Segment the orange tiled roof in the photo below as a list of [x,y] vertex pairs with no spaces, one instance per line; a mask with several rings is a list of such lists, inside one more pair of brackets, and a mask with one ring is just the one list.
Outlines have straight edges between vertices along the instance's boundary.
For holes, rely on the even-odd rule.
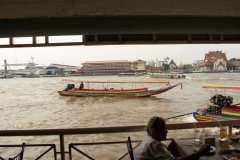
[[203,63],[199,63],[198,66],[198,67],[209,66],[213,63],[211,62],[201,62]]
[[240,66],[240,61],[234,61],[236,62],[230,62],[233,64],[231,65]]
[[110,63],[123,62],[127,62],[131,63],[127,60],[110,60],[106,61],[87,61],[84,63]]
[[[205,58],[204,62],[203,62],[199,64],[198,63],[198,67],[209,66],[213,64],[213,63],[217,58],[219,54],[221,54],[223,59],[225,59],[227,62],[227,58],[225,53],[222,53],[222,51],[210,51],[210,52],[205,54]],[[218,65],[222,65],[224,64],[220,64]]]
[[205,54],[205,62],[206,60],[209,61],[215,61],[213,60],[217,59],[218,54],[221,54],[223,58],[223,59],[227,60],[226,54],[224,53],[221,52],[223,51],[210,51],[210,52]]

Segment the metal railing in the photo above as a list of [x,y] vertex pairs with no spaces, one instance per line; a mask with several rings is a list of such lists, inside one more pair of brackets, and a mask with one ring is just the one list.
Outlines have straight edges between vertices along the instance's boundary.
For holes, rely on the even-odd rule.
[[[57,156],[56,156],[57,154],[56,149],[56,145],[54,144],[28,144],[26,145],[25,143],[25,147],[37,147],[41,146],[42,147],[46,146],[51,147],[45,151],[36,158],[35,159],[35,160],[39,160],[41,158],[45,155],[52,150],[53,150],[54,154],[53,152],[54,156],[54,160],[57,160]],[[22,147],[22,143],[21,145],[9,145],[11,144],[5,145],[1,145],[0,143],[0,147]]]
[[[145,131],[145,125],[139,125],[137,126],[129,126],[109,127],[87,128],[82,128],[60,129],[48,129],[26,130],[0,130],[0,137],[19,136],[48,136],[52,135],[59,136],[60,150],[60,152],[56,152],[56,148],[54,144],[53,145],[55,160],[56,158],[56,154],[60,154],[61,156],[61,160],[65,160],[65,154],[67,154],[68,153],[70,158],[72,157],[71,153],[71,149],[75,149],[76,150],[90,159],[94,159],[92,157],[85,155],[85,153],[73,146],[80,145],[90,145],[109,144],[126,143],[126,141],[104,142],[79,143],[72,143],[68,144],[69,146],[69,151],[65,152],[64,136],[67,135],[72,135],[93,134],[113,133],[134,132],[141,132]],[[219,127],[219,122],[217,121],[213,121],[215,122],[204,122],[198,123],[194,122],[186,123],[179,123],[167,124],[167,129],[169,130],[190,129],[196,128],[200,128]],[[221,126],[227,126],[228,128],[228,134],[232,134],[232,127],[235,126],[239,126],[240,122],[240,120],[230,120],[228,121],[219,121],[221,122]],[[5,147],[9,146],[10,147],[14,145],[0,145],[0,147]],[[35,145],[26,144],[26,146],[30,147]],[[49,145],[47,144],[41,144],[39,146]],[[47,153],[50,149],[45,152]]]

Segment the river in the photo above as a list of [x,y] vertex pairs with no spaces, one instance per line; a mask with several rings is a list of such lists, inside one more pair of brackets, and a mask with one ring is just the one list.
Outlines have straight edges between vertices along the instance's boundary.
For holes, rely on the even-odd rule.
[[[167,92],[148,98],[131,98],[97,97],[60,97],[56,91],[64,89],[67,83],[62,81],[63,77],[26,78],[0,79],[1,88],[0,92],[1,94],[0,99],[1,103],[0,110],[0,120],[1,130],[20,129],[35,129],[58,128],[106,127],[115,126],[141,125],[145,125],[150,117],[155,115],[167,118],[195,111],[198,108],[205,107],[209,102],[210,97],[216,93],[226,95],[232,96],[235,103],[239,103],[240,96],[239,91],[235,91],[212,89],[203,89],[201,84],[209,83],[231,85],[239,85],[240,77],[239,73],[195,73],[191,74],[186,74],[186,79],[174,79],[170,80],[170,84],[183,83],[183,89],[178,86]],[[128,135],[133,139],[143,139],[146,135],[145,131],[136,133],[106,134],[65,136],[65,144],[72,142],[74,143],[81,142],[114,141],[126,140]],[[126,145],[104,145],[100,147],[96,146],[83,147],[83,151],[85,151],[93,157],[97,159],[116,159],[126,152]],[[30,137],[0,137],[2,144],[20,144],[23,142],[31,144],[42,143],[59,143],[59,136],[35,137]],[[96,76],[80,76],[78,77],[64,77],[68,79],[88,80],[136,81],[144,80],[145,81],[150,80],[143,76],[139,77]],[[40,147],[33,149],[27,147],[24,156],[26,160],[30,160],[39,155],[46,149]],[[186,137],[193,136],[193,130],[180,130],[176,131],[169,131],[168,137]],[[166,123],[194,122],[192,115],[169,119]],[[18,151],[18,149],[6,148],[0,148],[0,155],[7,157]],[[73,152],[73,159],[87,159],[75,152]],[[47,154],[44,159],[53,159],[51,154]],[[211,132],[215,132],[214,128]],[[66,145],[66,151],[68,150]]]

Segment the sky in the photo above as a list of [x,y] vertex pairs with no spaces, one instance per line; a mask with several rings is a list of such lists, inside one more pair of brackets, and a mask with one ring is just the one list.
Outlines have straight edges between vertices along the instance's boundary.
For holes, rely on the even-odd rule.
[[54,63],[68,65],[81,66],[81,63],[88,61],[95,61],[118,60],[123,60],[134,61],[140,59],[145,61],[149,61],[158,59],[158,61],[163,61],[167,57],[174,60],[177,65],[181,64],[192,64],[196,60],[203,60],[206,52],[207,53],[210,51],[221,51],[226,54],[228,61],[232,58],[240,58],[240,44],[189,44],[161,45],[117,45],[95,46],[71,46],[45,47],[11,48],[0,48],[0,60],[1,68],[3,68],[4,60],[6,59],[8,64],[23,63],[27,63],[32,61],[31,56],[34,62],[39,65],[48,65]]

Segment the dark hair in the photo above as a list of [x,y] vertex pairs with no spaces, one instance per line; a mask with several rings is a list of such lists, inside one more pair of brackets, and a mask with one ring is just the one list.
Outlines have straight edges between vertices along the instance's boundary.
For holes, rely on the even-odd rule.
[[150,118],[146,127],[147,134],[151,136],[153,133],[155,128],[156,129],[158,127],[163,127],[167,124],[165,124],[165,121],[162,117],[154,116],[151,118]]

